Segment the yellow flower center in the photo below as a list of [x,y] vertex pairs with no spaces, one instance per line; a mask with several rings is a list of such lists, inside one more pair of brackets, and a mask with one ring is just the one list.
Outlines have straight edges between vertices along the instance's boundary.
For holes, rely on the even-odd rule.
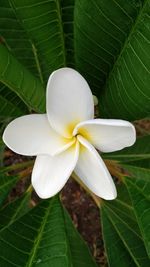
[[87,130],[82,127],[78,129],[77,133],[74,135],[73,136],[73,132],[75,127],[79,122],[73,122],[75,123],[71,123],[67,128],[67,132],[69,133],[70,137],[70,139],[74,140],[75,137],[76,139],[78,135],[80,135],[84,138],[90,142],[91,138],[90,135]]

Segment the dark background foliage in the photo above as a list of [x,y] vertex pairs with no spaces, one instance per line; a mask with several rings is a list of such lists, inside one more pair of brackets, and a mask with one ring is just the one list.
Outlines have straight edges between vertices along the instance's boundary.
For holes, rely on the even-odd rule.
[[[63,66],[69,66],[78,70],[87,80],[93,93],[98,97],[99,103],[96,114],[100,117],[125,119],[134,122],[140,136],[134,146],[115,153],[102,154],[102,156],[117,185],[118,193],[118,198],[112,202],[95,199],[99,207],[98,209],[84,192],[71,181],[64,190],[61,196],[61,202],[58,196],[46,201],[38,201],[33,194],[31,198],[32,189],[29,182],[29,177],[32,170],[33,159],[18,157],[5,148],[1,139],[0,142],[0,246],[0,267],[25,267],[34,266],[45,267],[49,266],[74,267],[92,267],[96,266],[87,246],[74,227],[68,214],[61,203],[63,202],[69,211],[76,226],[88,242],[97,262],[112,267],[142,267],[149,266],[150,246],[150,233],[149,229],[150,213],[149,205],[150,201],[150,142],[149,131],[150,99],[150,18],[150,0],[59,0],[0,0],[0,117],[1,133],[11,119],[29,113],[45,113],[45,91],[47,80],[51,72]],[[98,223],[101,219],[102,233]],[[19,180],[19,186],[15,187]],[[91,225],[95,230],[91,231]],[[84,206],[80,205],[83,200]],[[103,246],[104,240],[105,252]]]

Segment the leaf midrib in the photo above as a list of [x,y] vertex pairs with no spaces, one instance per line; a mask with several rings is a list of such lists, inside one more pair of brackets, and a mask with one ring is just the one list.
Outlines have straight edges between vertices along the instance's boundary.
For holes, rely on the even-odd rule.
[[56,0],[56,3],[58,18],[60,30],[60,35],[62,40],[62,44],[63,54],[64,66],[66,66],[66,54],[65,43],[65,39],[63,27],[63,23],[61,13],[60,1],[58,0]]
[[[44,80],[42,71],[38,57],[37,50],[37,48],[32,39],[30,37],[29,39],[28,32],[24,26],[21,19],[18,16],[17,11],[16,13],[16,8],[14,4],[13,0],[10,0],[10,4],[14,12],[15,16],[19,23],[22,27],[26,33],[28,37],[31,44],[31,46],[33,53],[37,69],[38,75],[39,73],[39,78],[42,84],[44,83]],[[56,10],[58,17],[58,21],[60,32],[60,36],[62,41],[63,59],[64,62],[63,65],[66,66],[66,61],[65,38],[63,28],[63,26],[61,14],[61,9],[59,0],[55,0],[56,6]]]
[[[111,209],[109,209],[111,208],[107,206],[106,208],[105,206],[106,210],[108,210],[106,209],[110,210],[110,213],[111,211],[114,215],[114,216],[118,218],[118,221],[119,219],[124,226],[125,224],[125,227],[135,234],[138,238],[142,240],[142,237],[135,231],[133,231],[135,230],[131,228],[125,221],[120,218],[122,217],[119,217],[117,213],[116,213]],[[130,219],[132,220],[131,217]]]
[[30,253],[29,259],[25,266],[26,267],[32,267],[33,261],[36,255],[39,245],[40,242],[42,238],[41,238],[44,231],[45,226],[47,222],[47,219],[49,215],[50,210],[54,201],[53,202],[53,198],[50,203],[49,207],[46,208],[46,212],[42,222],[41,223],[41,227],[39,229],[38,234],[34,242],[33,248]]
[[[0,229],[0,233],[11,225],[16,219],[16,218],[24,204],[24,203],[26,200],[27,194],[22,201],[21,202],[21,203],[15,211],[8,224],[3,227]],[[6,208],[5,206],[4,209]]]
[[[134,262],[133,256],[129,253],[128,248],[126,244],[122,239],[119,233],[115,227],[115,226],[109,216],[106,210],[104,209],[103,211],[105,215],[109,221],[111,225],[114,229],[116,233],[118,238],[121,242],[125,248],[126,252],[127,253],[128,253],[130,257],[135,264],[136,266],[135,260]],[[111,267],[111,263],[109,257],[108,258],[108,259],[110,266]],[[106,243],[105,245],[105,249],[107,249]],[[139,265],[138,267],[140,267]]]
[[[141,220],[139,216],[139,212],[137,208],[137,205],[134,204],[133,198],[132,194],[128,188],[129,193],[131,196],[132,201],[134,206],[135,206],[135,214],[139,227],[143,237],[143,239],[147,253],[150,259],[149,243],[149,241],[146,235],[145,234],[144,228]],[[138,193],[142,194],[141,193],[138,186],[137,188],[130,182],[129,181],[129,186],[131,186],[131,184],[134,188],[134,189],[136,188],[138,192]]]
[[[130,168],[134,170],[135,170],[139,171],[137,170],[144,171],[145,171],[150,174],[150,169],[144,167],[140,167],[132,165],[126,164],[121,164],[122,167],[126,168]],[[143,178],[142,180],[144,180]],[[127,163],[128,163],[128,162],[127,161]],[[132,173],[132,170],[131,171]]]
[[[41,83],[43,84],[43,78],[40,65],[37,63],[39,63],[37,55],[38,54],[34,52],[37,51],[33,49],[35,47],[33,41],[29,38],[28,33],[24,27],[22,22],[18,16],[16,10],[16,8],[14,4],[13,0],[9,0],[10,5],[13,11],[16,18],[16,19],[26,33],[29,41],[30,41],[31,45],[31,49],[32,49],[33,55],[35,59],[35,63],[37,68],[37,72],[38,72]],[[12,51],[11,47],[10,50]]]
[[0,185],[0,189],[3,189],[9,185],[13,183],[12,182],[16,181],[17,179],[18,178],[19,180],[19,177],[14,177],[14,178],[11,179],[13,180],[10,180],[6,183],[4,185]]
[[141,267],[135,258],[130,249],[125,241],[122,237],[119,231],[116,226],[113,222],[113,221],[107,212],[106,213],[109,220],[113,226],[118,235],[120,239],[124,245],[127,251],[132,259],[135,263],[137,267]]
[[[130,184],[130,186],[134,187],[147,201],[150,201],[150,197],[146,194],[145,195],[144,189],[143,191],[140,187],[139,189],[139,186],[132,182],[131,179],[126,178],[128,179],[128,184]],[[130,192],[129,191],[129,193],[130,193]]]

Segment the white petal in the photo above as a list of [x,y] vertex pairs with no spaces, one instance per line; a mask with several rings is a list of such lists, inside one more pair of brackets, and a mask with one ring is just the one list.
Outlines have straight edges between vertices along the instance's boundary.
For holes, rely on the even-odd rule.
[[116,198],[117,195],[115,186],[111,176],[105,165],[103,161],[96,150],[95,149],[90,143],[81,136],[78,136],[78,139],[82,146],[80,144],[80,152],[78,161],[76,167],[74,171],[88,188],[98,196],[107,200],[111,200]]
[[74,141],[72,138],[72,141],[61,136],[56,133],[51,127],[47,118],[47,115],[43,114],[44,115],[34,114],[32,115],[28,115],[20,117],[14,120],[10,123],[8,125],[5,130],[3,135],[3,139],[5,143],[10,149],[19,154],[24,155],[32,156],[40,154],[48,154],[52,155],[60,152],[66,149],[70,146],[71,146]]
[[83,77],[76,71],[70,68],[62,68],[52,73],[49,79],[47,87],[47,112],[49,121],[52,127],[59,133],[66,137],[70,137],[74,128],[76,124],[84,120],[93,119],[94,115],[94,108],[93,97],[89,87],[87,83]]
[[103,119],[94,119],[96,120],[91,120],[83,122],[78,124],[74,130],[73,134],[75,135],[78,133],[82,135],[99,150],[102,152],[111,152],[123,149],[124,148],[133,145],[136,139],[136,134],[134,126],[130,123],[126,121],[121,120]]
[[32,175],[32,184],[39,197],[43,198],[43,199],[51,197],[58,193],[62,188],[65,184],[70,176],[75,166],[78,159],[79,151],[79,142],[77,141],[76,143],[65,151],[55,156],[41,155],[37,156],[33,170]]

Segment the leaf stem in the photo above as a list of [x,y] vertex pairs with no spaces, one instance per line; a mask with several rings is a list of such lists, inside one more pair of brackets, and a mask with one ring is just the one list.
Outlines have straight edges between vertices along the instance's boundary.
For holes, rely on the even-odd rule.
[[0,173],[0,174],[15,170],[18,170],[23,168],[32,166],[34,162],[34,160],[30,160],[30,161],[23,162],[11,165],[12,166],[9,166],[1,168]]

